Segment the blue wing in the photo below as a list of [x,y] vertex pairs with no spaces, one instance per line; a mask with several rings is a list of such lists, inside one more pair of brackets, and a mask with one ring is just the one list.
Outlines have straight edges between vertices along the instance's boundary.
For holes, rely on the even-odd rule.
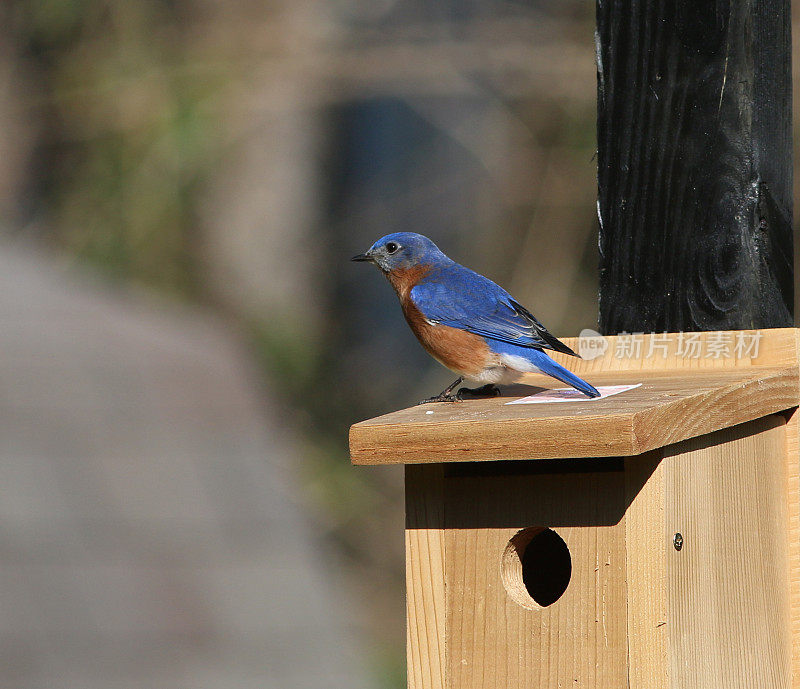
[[574,352],[552,335],[546,329],[531,313],[512,298],[506,291],[490,280],[458,264],[453,264],[428,275],[410,291],[410,295],[413,302],[428,321],[461,329],[488,338],[526,347],[541,349],[550,349],[575,356]]

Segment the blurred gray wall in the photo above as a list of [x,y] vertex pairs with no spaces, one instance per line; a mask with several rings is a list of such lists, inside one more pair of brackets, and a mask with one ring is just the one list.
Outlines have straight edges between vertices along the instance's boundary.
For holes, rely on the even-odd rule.
[[255,391],[257,377],[241,345],[219,321],[201,312],[150,299],[114,294],[64,275],[63,266],[7,244],[0,245],[0,686],[21,689],[245,689],[355,688],[365,686],[364,659],[349,630],[343,593],[335,578],[336,564],[304,519],[295,484],[296,450],[274,405]]

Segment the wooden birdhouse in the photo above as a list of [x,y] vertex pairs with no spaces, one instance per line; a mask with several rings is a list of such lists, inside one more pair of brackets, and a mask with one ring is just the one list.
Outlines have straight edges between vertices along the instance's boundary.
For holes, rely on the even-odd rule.
[[416,406],[354,425],[349,439],[355,464],[406,464],[406,519],[408,684],[415,689],[623,689],[768,689],[800,686],[800,515],[798,466],[799,330],[774,330],[619,336],[567,344],[595,358],[585,361],[558,359],[596,386],[641,385],[599,400],[508,404],[559,383],[530,376],[530,386],[507,387],[499,398]]

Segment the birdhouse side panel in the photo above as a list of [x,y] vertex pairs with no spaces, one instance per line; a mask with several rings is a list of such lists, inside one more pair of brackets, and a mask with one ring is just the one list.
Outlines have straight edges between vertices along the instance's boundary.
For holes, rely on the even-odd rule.
[[672,686],[699,689],[749,689],[753,687],[788,688],[791,682],[791,640],[788,533],[789,529],[786,419],[781,415],[772,415],[665,448],[664,469],[666,536],[674,539],[674,547],[669,549],[666,564],[669,637],[669,670]]

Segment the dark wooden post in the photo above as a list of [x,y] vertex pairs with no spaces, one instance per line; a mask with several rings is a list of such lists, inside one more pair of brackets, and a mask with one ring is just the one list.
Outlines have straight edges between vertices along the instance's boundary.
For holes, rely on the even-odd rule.
[[789,0],[597,0],[598,150],[600,244],[600,328],[603,333],[783,327],[793,323],[791,79],[791,21]]

